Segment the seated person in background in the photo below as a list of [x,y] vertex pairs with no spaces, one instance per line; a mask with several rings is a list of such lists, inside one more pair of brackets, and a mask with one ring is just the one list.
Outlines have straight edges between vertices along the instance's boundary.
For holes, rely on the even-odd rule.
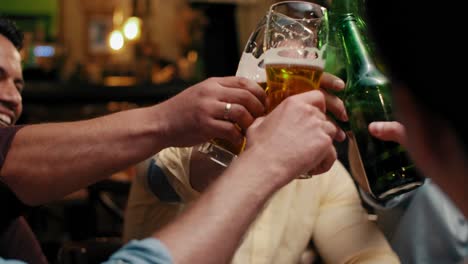
[[[390,263],[400,263],[374,223],[368,220],[355,187],[349,175],[340,163],[336,162],[330,171],[307,180],[295,180],[277,192],[267,204],[250,228],[248,233],[234,256],[233,263],[252,263],[263,260],[267,263],[297,263],[312,238],[320,256],[327,263]],[[193,175],[203,173],[204,178],[223,168],[199,154],[196,148],[170,148],[164,150],[147,162],[139,165],[137,175],[133,181],[125,216],[124,240],[143,238],[167,225],[191,203],[197,200],[200,194],[193,186],[206,186],[206,183],[196,183],[193,179]]]
[[[293,181],[281,189],[271,198],[253,223],[233,259],[232,263],[298,263],[311,239],[325,263],[399,263],[398,257],[393,253],[386,240],[375,224],[369,220],[350,176],[346,170],[339,162],[335,162],[330,170],[315,171],[321,174],[309,179],[302,179]],[[165,149],[148,161],[139,165],[137,169],[137,176],[133,181],[126,211],[124,227],[124,239],[127,240],[145,237],[169,224],[190,204],[198,201],[199,196],[224,169],[199,152],[196,147],[190,148],[171,148]],[[334,112],[335,116],[343,117],[344,109],[342,102],[337,98],[325,92],[327,99],[327,108]],[[322,87],[333,89],[333,82],[339,85],[334,89],[342,89],[344,84],[330,75],[324,75]],[[258,171],[271,164],[263,163]],[[185,234],[190,238],[192,230]],[[234,217],[231,222],[238,221]]]

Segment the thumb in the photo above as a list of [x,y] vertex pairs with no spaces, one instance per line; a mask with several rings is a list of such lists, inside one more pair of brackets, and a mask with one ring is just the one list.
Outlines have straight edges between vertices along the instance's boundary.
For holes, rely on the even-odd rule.
[[379,139],[386,141],[393,141],[406,146],[406,134],[405,127],[400,123],[395,121],[387,122],[372,122],[369,126],[369,130],[370,134]]

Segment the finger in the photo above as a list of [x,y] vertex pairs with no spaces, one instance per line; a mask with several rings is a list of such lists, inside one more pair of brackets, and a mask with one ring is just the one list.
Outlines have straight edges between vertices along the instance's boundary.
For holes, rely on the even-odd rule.
[[340,131],[334,123],[329,121],[324,121],[323,123],[322,121],[321,127],[330,137],[336,139],[334,138],[339,138],[339,131]]
[[324,93],[326,103],[326,107],[327,111],[332,113],[335,117],[342,121],[348,121],[348,118],[344,103],[340,98],[332,94],[325,92]]
[[248,91],[239,89],[224,89],[224,91],[220,94],[219,99],[221,101],[228,102],[244,106],[253,116],[258,117],[264,115],[265,108],[262,102],[261,102],[254,96]]
[[266,95],[264,89],[258,84],[256,82],[243,77],[240,77],[235,76],[231,77],[224,77],[219,79],[218,83],[223,86],[228,87],[235,88],[239,88],[247,90],[257,97],[259,101],[263,104],[264,104],[266,99]]
[[243,136],[239,128],[234,124],[233,123],[219,120],[211,119],[213,120],[210,120],[207,126],[207,130],[209,128],[210,138],[219,138],[227,140],[235,145],[239,145],[242,144],[243,140]]
[[[314,90],[292,96],[293,99],[294,98],[298,100],[303,100],[307,103],[312,105],[316,107],[323,113],[325,113],[326,109],[326,105],[325,96],[323,92],[318,90]],[[285,100],[287,100],[291,97],[289,97]]]
[[345,140],[346,138],[346,133],[341,129],[339,125],[337,125],[335,121],[332,118],[328,117],[327,116],[328,121],[334,125],[336,130],[336,132],[334,136],[333,135],[333,139],[339,142],[341,142]]
[[255,119],[244,106],[236,104],[226,103],[222,102],[218,102],[217,105],[218,108],[222,108],[223,110],[219,110],[215,116],[215,118],[219,120],[228,122],[238,126],[237,129],[244,131],[252,124]]
[[222,110],[218,110],[215,116],[216,119],[230,122],[236,124],[244,131],[252,124],[255,118],[245,107],[239,104],[219,102],[216,105],[217,108],[222,108]]
[[337,158],[337,153],[335,148],[333,147],[331,147],[328,151],[327,155],[325,157],[320,164],[308,172],[309,175],[316,175],[324,173],[328,171],[332,167],[335,162]]
[[255,119],[249,112],[246,108],[241,105],[236,104],[232,104],[231,109],[228,114],[227,119],[240,126],[243,130],[244,131],[253,123]]
[[369,132],[374,136],[382,140],[389,141],[393,141],[401,144],[406,146],[406,134],[404,126],[400,123],[395,121],[390,122],[382,121],[380,122],[372,122],[369,126]]
[[217,102],[214,108],[220,109],[215,112],[218,113],[214,115],[214,118],[219,120],[226,121],[236,124],[244,131],[253,123],[255,119],[247,109],[243,106],[239,104],[221,102]]
[[342,80],[336,76],[326,72],[325,71],[322,75],[320,83],[320,87],[324,89],[328,89],[336,91],[340,91],[344,89],[345,88],[345,84],[343,80]]

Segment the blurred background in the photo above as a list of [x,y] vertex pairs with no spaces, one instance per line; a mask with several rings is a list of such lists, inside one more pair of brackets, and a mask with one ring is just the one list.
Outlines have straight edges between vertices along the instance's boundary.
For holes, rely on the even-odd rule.
[[[87,0],[1,0],[0,5],[0,15],[10,18],[24,31],[23,66],[26,84],[23,94],[24,112],[18,124],[80,120],[145,105],[154,104],[167,99],[193,84],[209,77],[234,75],[243,48],[252,30],[274,0]],[[102,252],[111,252],[120,246],[124,210],[131,180],[136,171],[132,166],[124,171],[111,175],[109,179],[72,194],[59,201],[35,208],[28,213],[27,218],[38,238],[50,263],[97,263]]]
[[[0,14],[14,20],[25,33],[25,46],[22,53],[24,73],[27,86],[24,92],[25,112],[20,122],[29,123],[78,118],[92,116],[95,111],[99,113],[135,106],[134,103],[151,103],[168,97],[194,83],[213,76],[234,75],[241,50],[252,29],[272,1],[240,0],[197,1],[179,0],[114,0],[106,1],[84,0],[17,0],[19,1],[0,1]],[[104,110],[82,104],[97,102],[106,103]],[[113,104],[112,100],[133,102],[128,104]],[[57,107],[66,107],[66,109],[54,109]]]

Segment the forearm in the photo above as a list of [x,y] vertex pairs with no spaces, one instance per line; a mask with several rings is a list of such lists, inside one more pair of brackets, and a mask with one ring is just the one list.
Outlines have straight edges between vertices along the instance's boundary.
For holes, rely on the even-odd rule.
[[196,202],[175,221],[166,228],[155,234],[168,248],[173,258],[176,263],[228,263],[238,246],[245,232],[272,193],[278,188],[278,184],[271,180],[277,174],[282,173],[281,169],[271,167],[260,170],[255,166],[259,160],[249,159],[248,150],[230,165],[224,174],[208,188]]
[[114,173],[148,157],[165,146],[163,130],[159,125],[161,119],[155,107],[122,112],[107,116],[79,122],[41,124],[25,127],[18,132],[13,141],[1,172],[2,179],[7,183],[22,201],[33,206],[57,198],[109,176]]

